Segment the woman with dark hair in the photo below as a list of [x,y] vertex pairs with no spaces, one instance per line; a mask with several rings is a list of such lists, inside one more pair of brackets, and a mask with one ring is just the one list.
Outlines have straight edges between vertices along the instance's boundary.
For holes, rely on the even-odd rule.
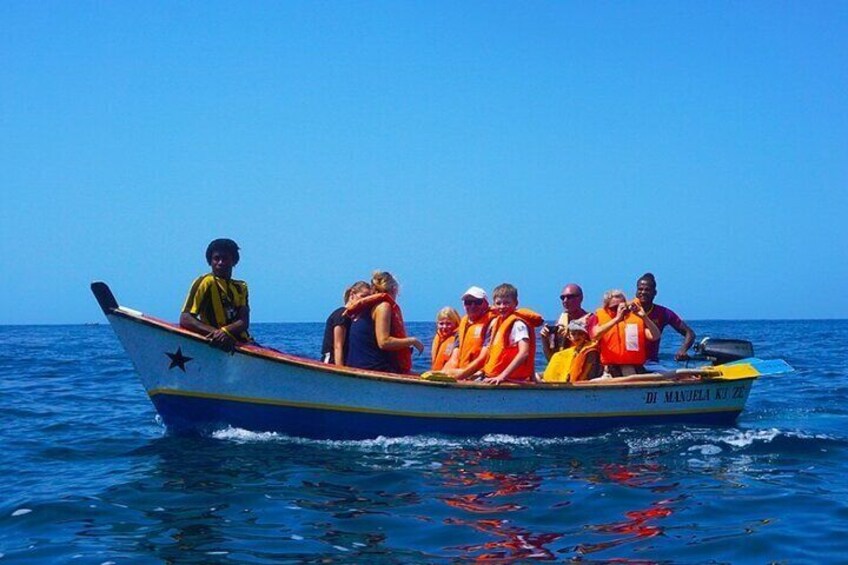
[[345,310],[356,301],[369,295],[372,290],[368,282],[358,281],[345,290],[343,297],[345,305],[336,309],[331,313],[326,322],[323,340],[321,358],[323,362],[340,366],[344,366],[348,349],[348,335],[352,319],[344,315]]

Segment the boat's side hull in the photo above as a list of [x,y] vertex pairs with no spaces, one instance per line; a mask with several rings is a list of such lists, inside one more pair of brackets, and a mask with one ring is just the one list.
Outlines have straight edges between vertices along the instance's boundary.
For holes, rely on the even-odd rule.
[[671,382],[600,386],[572,386],[492,387],[438,383],[351,370],[336,370],[325,365],[253,348],[230,355],[215,349],[196,336],[135,314],[117,311],[107,316],[141,376],[143,384],[166,425],[173,430],[201,429],[228,425],[255,431],[272,431],[313,438],[364,438],[421,434],[481,435],[492,433],[541,436],[585,434],[621,426],[679,422],[731,424],[744,407],[753,379],[675,383]]
[[741,411],[716,411],[655,414],[623,414],[608,416],[499,419],[402,416],[390,414],[363,413],[256,403],[209,397],[159,394],[152,397],[153,404],[167,426],[174,432],[186,432],[217,429],[228,426],[259,432],[277,432],[299,437],[322,439],[366,439],[381,436],[404,436],[424,434],[440,434],[458,436],[479,436],[489,434],[505,434],[519,436],[552,437],[587,435],[615,428],[656,424],[687,423],[709,425],[729,425],[735,421]]

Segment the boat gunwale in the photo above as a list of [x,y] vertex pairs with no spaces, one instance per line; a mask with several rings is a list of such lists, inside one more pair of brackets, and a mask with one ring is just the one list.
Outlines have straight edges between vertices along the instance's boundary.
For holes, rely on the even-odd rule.
[[[253,345],[237,345],[233,354],[241,354],[245,356],[340,376],[376,381],[385,381],[398,384],[441,387],[455,389],[490,390],[494,392],[546,390],[581,392],[595,390],[643,388],[715,385],[728,384],[727,380],[710,378],[696,380],[676,379],[662,379],[641,381],[617,382],[611,379],[581,383],[553,383],[535,382],[525,385],[517,383],[504,383],[498,387],[475,381],[463,381],[451,382],[426,380],[415,374],[407,375],[329,365],[320,361],[287,354],[271,348]],[[121,306],[109,309],[106,314],[154,327],[160,330],[211,346],[206,338],[167,321]],[[755,375],[748,377],[736,378],[732,381],[738,383],[756,380],[760,375]],[[654,373],[643,375],[647,377],[660,374]]]

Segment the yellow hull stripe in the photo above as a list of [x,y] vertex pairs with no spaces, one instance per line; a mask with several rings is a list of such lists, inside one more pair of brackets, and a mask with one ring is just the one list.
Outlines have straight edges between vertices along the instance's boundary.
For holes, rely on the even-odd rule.
[[715,413],[741,411],[743,406],[729,407],[697,408],[668,411],[645,411],[598,413],[558,413],[541,415],[537,413],[529,414],[483,414],[477,413],[441,414],[386,410],[312,403],[272,400],[264,398],[255,398],[197,392],[181,391],[170,389],[153,389],[147,392],[151,399],[158,395],[162,395],[230,401],[234,402],[330,411],[436,419],[486,419],[509,420],[584,418],[606,418],[644,416],[669,416],[704,413]]

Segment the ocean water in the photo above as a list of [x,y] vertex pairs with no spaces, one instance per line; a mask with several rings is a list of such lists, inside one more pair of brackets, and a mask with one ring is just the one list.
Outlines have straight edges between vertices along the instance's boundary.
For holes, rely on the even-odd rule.
[[[464,439],[425,436],[350,442],[316,441],[225,428],[206,437],[176,437],[164,430],[109,325],[83,326],[0,327],[0,446],[0,563],[412,563],[572,561],[584,563],[848,563],[848,321],[693,322],[697,334],[750,339],[761,358],[785,358],[797,372],[757,380],[741,419],[732,427],[662,426],[620,430],[591,437],[546,439],[505,436]],[[296,354],[317,357],[322,329],[320,324],[258,324],[254,333],[262,342]],[[429,337],[433,324],[410,324],[412,333]],[[666,331],[663,350],[670,353],[680,341]]]

